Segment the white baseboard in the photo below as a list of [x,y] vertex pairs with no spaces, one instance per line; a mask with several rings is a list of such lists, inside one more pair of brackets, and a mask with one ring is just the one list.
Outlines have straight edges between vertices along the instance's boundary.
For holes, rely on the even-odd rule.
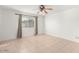
[[45,34],[49,35],[61,38],[68,40],[79,43],[79,39],[75,38],[66,37],[64,36],[58,35],[54,33],[55,34],[47,33]]

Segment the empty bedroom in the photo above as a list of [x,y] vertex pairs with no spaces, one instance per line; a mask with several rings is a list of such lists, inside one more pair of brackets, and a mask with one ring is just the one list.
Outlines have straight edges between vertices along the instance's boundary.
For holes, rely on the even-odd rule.
[[79,5],[0,5],[0,53],[79,53]]

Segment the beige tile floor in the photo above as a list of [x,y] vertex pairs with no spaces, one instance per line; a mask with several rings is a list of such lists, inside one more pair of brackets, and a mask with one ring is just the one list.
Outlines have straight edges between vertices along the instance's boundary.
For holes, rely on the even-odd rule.
[[47,35],[37,35],[39,36],[25,37],[27,38],[17,39],[12,41],[8,41],[4,43],[1,43],[0,46],[0,52],[5,53],[54,53],[52,52],[56,53],[60,53],[58,52],[65,53],[69,53],[67,52],[71,53],[75,52],[73,53],[79,52],[79,43],[70,41],[63,39],[51,36]]

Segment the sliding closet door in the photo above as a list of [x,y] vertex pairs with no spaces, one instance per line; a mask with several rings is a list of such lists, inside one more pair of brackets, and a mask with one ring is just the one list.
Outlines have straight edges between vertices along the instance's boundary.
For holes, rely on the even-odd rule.
[[30,16],[22,16],[22,37],[33,36],[35,33],[35,18]]

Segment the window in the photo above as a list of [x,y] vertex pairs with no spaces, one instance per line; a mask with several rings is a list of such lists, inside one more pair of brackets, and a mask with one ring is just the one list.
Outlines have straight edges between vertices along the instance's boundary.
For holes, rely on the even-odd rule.
[[32,17],[23,16],[22,21],[22,27],[34,27],[34,21]]

